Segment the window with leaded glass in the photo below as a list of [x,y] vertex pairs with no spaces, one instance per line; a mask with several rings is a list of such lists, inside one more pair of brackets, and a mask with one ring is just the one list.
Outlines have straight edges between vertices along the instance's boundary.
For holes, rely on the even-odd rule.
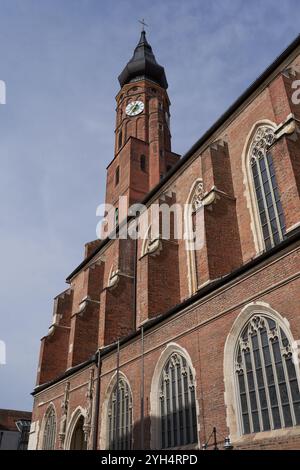
[[55,446],[56,432],[56,419],[55,412],[53,407],[51,407],[47,414],[45,418],[45,423],[43,439],[43,446],[42,446],[44,450],[54,450]]
[[274,130],[270,127],[264,126],[259,128],[254,138],[251,149],[250,158],[250,162],[256,199],[257,208],[259,215],[262,233],[266,249],[268,249],[274,246],[284,239],[286,229],[285,224],[285,220],[276,178],[272,156],[270,148],[274,141]]
[[108,414],[108,441],[110,450],[130,450],[132,442],[132,395],[128,384],[124,379],[120,379],[115,385],[109,401]]
[[300,424],[300,398],[298,378],[293,360],[290,342],[280,325],[273,318],[263,315],[255,315],[244,329],[239,339],[236,357],[236,373],[238,390],[240,415],[243,434],[247,434],[295,426]]
[[184,357],[178,353],[174,353],[170,357],[165,365],[161,375],[159,395],[160,401],[160,414],[161,448],[170,448],[192,444],[197,442],[197,421],[195,391],[195,387],[193,374]]

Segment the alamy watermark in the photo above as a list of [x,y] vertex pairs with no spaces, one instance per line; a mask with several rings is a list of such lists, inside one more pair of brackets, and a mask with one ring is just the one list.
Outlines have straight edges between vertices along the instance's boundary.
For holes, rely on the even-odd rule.
[[6,83],[2,80],[0,80],[0,104],[5,105],[6,103]]
[[0,365],[6,365],[6,345],[4,341],[0,340]]
[[203,247],[205,238],[204,233],[204,207],[200,204],[195,211],[195,205],[189,204],[181,204],[175,203],[171,205],[154,203],[148,207],[142,204],[134,204],[128,208],[128,198],[122,195],[119,199],[117,208],[110,204],[102,204],[98,206],[96,213],[101,219],[96,228],[96,232],[98,239],[120,239],[147,240],[151,241],[159,239],[168,240],[185,240],[187,251],[198,250]]
[[[2,80],[0,80],[0,105],[5,105],[6,103],[6,85],[4,81]],[[5,365],[6,363],[6,345],[4,341],[2,340],[0,340],[0,365]]]

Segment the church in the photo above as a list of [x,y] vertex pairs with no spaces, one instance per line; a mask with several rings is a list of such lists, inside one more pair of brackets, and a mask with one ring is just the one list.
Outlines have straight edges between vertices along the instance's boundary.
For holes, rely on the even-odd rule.
[[[85,245],[84,258],[67,278],[68,288],[55,298],[52,323],[41,344],[28,449],[64,450],[207,449],[300,449],[300,177],[300,101],[297,93],[300,77],[300,36],[283,52],[196,143],[182,157],[171,149],[170,103],[166,73],[157,60],[143,30],[132,57],[119,76],[120,89],[116,97],[116,115],[114,159],[108,164],[106,179],[106,211],[101,231],[106,235]],[[133,236],[143,222],[145,237]],[[168,208],[170,221],[169,235],[165,229]],[[178,230],[178,219],[182,219],[182,231]]]

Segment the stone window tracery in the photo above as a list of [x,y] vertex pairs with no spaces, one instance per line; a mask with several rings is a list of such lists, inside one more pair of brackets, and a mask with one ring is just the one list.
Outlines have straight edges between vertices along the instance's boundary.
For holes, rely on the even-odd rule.
[[43,450],[54,450],[55,446],[56,432],[56,417],[54,409],[52,405],[51,407],[48,411],[45,418],[45,424],[43,438],[43,444],[42,446]]
[[189,276],[189,290],[191,295],[197,291],[199,286],[199,270],[198,261],[199,243],[203,237],[203,233],[204,227],[201,220],[201,214],[200,210],[203,205],[203,198],[205,193],[203,181],[199,178],[193,185],[186,203],[185,214],[185,233],[187,256]]
[[203,181],[199,181],[196,185],[194,189],[191,202],[192,208],[192,212],[195,213],[202,205],[202,201],[204,194],[204,188]]
[[235,361],[235,370],[238,390],[239,410],[241,421],[242,433],[247,434],[284,428],[300,425],[300,396],[298,379],[292,355],[291,345],[285,333],[277,321],[267,315],[255,315],[249,321],[239,337]]
[[195,386],[193,374],[184,357],[176,352],[172,354],[165,364],[161,375],[159,388],[160,412],[161,448],[170,448],[192,444],[197,442],[197,418],[196,409]]
[[273,127],[268,126],[260,126],[254,137],[250,150],[250,164],[256,198],[257,209],[258,211],[265,248],[268,249],[274,246],[284,239],[285,235],[285,220],[276,178],[272,155],[270,149],[275,139]]
[[110,397],[108,409],[108,441],[110,450],[130,450],[132,446],[132,395],[128,384],[122,377],[115,385]]

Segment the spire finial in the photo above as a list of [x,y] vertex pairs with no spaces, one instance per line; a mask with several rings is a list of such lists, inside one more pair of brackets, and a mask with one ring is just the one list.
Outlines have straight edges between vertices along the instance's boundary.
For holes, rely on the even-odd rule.
[[148,26],[148,24],[146,24],[144,18],[142,20],[138,20],[142,25],[142,32],[145,32],[145,26],[149,27]]
[[150,80],[160,85],[162,88],[167,89],[168,85],[165,74],[164,68],[157,63],[150,44],[148,42],[146,36],[145,28],[147,25],[144,19],[137,21],[142,25],[142,29],[139,41],[134,50],[133,55],[123,70],[118,78],[121,87],[130,82],[145,79]]

